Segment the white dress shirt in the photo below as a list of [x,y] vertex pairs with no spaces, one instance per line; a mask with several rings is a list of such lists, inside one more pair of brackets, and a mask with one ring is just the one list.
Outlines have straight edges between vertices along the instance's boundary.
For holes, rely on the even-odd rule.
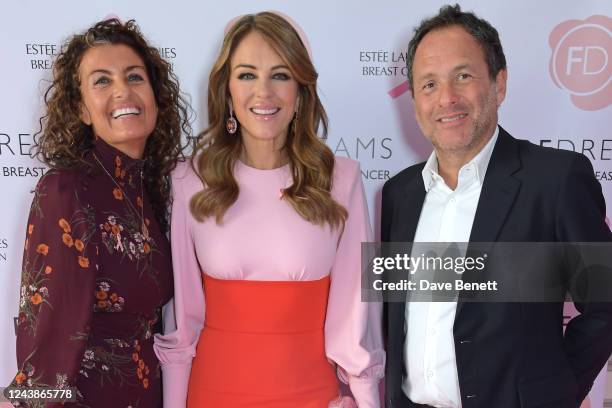
[[[453,335],[453,328],[457,302],[406,302],[406,340],[404,346],[404,363],[407,369],[407,374],[402,383],[402,389],[411,401],[440,408],[461,408],[461,402]],[[460,169],[455,190],[450,189],[438,172],[438,164],[435,152],[431,154],[422,172],[426,194],[413,242],[468,242],[486,171],[499,131],[497,126],[493,137],[477,155]]]

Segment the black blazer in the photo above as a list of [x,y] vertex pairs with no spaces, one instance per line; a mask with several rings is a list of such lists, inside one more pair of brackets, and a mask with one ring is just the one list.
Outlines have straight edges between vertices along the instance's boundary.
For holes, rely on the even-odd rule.
[[[564,336],[562,331],[563,303],[475,303],[463,302],[459,299],[453,330],[462,404],[464,408],[494,408],[577,407],[588,393],[595,378],[610,356],[612,349],[612,303],[575,304],[581,314],[570,321]],[[600,183],[595,179],[590,161],[581,154],[541,147],[525,141],[515,139],[500,127],[499,134],[485,177],[470,237],[471,242],[610,242],[612,235],[605,224],[605,206]],[[426,192],[421,174],[424,163],[407,168],[385,183],[382,195],[381,242],[409,242],[413,240]],[[384,316],[386,351],[386,407],[391,408],[414,406],[400,389],[405,370],[403,362],[405,303],[386,303]]]

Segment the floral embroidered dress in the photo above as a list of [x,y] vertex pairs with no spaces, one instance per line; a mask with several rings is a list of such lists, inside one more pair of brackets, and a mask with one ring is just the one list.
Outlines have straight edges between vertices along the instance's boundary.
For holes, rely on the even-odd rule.
[[[142,187],[141,175],[143,163],[128,157],[98,138],[89,159],[95,166],[95,172],[50,170],[40,181],[36,188],[28,223],[23,262],[21,291],[17,333],[17,355],[18,371],[12,385],[20,387],[48,386],[53,387],[77,386],[77,402],[63,405],[85,407],[162,407],[160,365],[153,351],[153,334],[159,332],[160,307],[172,297],[173,289],[169,243],[161,232]],[[39,407],[60,406],[33,400],[21,402],[20,406]]]

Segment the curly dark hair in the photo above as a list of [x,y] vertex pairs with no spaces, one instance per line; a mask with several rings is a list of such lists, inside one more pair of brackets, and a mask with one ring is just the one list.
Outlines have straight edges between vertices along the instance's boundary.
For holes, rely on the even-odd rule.
[[[62,48],[53,65],[53,80],[44,95],[46,113],[40,120],[38,144],[34,146],[34,156],[53,169],[83,169],[94,172],[94,165],[87,157],[93,146],[94,138],[92,127],[83,123],[80,117],[82,98],[80,89],[79,67],[86,50],[104,44],[122,44],[130,47],[142,58],[148,74],[158,108],[158,115],[155,128],[147,140],[144,151],[144,187],[162,231],[168,231],[168,209],[171,198],[170,185],[170,172],[175,168],[178,161],[185,158],[185,151],[189,147],[192,133],[190,122],[192,110],[180,91],[178,80],[170,64],[161,57],[157,49],[149,45],[133,20],[123,23],[117,19],[110,19],[97,23],[82,34],[73,35]],[[187,136],[184,140],[183,133]]]

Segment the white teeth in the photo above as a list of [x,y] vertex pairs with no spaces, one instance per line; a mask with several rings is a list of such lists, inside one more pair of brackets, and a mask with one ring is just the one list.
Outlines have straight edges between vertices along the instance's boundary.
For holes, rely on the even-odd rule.
[[127,108],[123,108],[112,111],[111,116],[115,119],[125,115],[136,115],[140,114],[140,109],[133,107],[129,107]]
[[467,114],[459,114],[454,116],[445,118],[441,118],[440,121],[443,123],[453,122],[453,121],[461,119],[467,116]]
[[279,110],[280,112],[280,108],[272,108],[268,109],[258,108],[251,108],[251,111],[256,114],[261,115],[269,115],[277,113]]

